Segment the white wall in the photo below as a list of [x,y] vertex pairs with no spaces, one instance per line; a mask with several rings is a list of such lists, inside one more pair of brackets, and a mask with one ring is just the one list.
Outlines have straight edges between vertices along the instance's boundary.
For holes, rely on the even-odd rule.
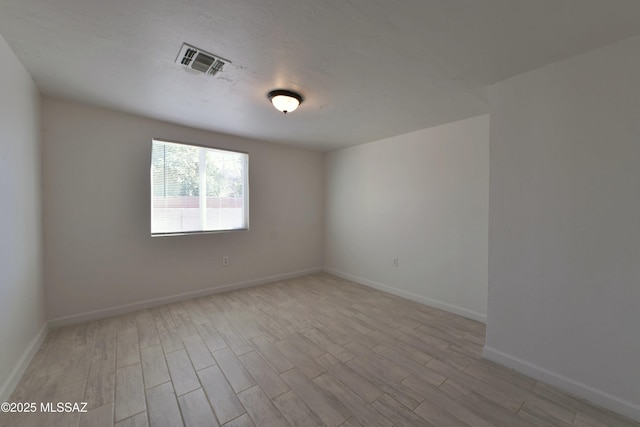
[[[485,320],[487,291],[488,190],[489,170],[489,115],[477,117],[329,153],[325,160],[326,191],[324,260],[327,271],[415,300],[452,311],[477,320]],[[399,267],[393,267],[393,257],[399,257]]]
[[[57,324],[94,317],[114,312],[101,310],[189,293],[195,293],[237,284],[255,284],[266,280],[322,268],[322,250],[323,158],[320,153],[188,128],[103,109],[45,98],[43,102],[44,150],[43,164],[47,315]],[[250,159],[250,231],[169,237],[150,237],[150,202],[149,177],[151,141],[154,137],[249,152]],[[222,256],[230,256],[230,266],[221,267]]]
[[30,76],[0,35],[0,238],[0,401],[6,400],[39,344],[39,340],[44,337],[44,298],[42,248],[41,178],[40,167],[40,95]]
[[515,368],[563,387],[622,413],[640,418],[640,225],[640,40],[636,38],[515,77],[493,86],[491,90],[491,149],[488,328],[485,355]]

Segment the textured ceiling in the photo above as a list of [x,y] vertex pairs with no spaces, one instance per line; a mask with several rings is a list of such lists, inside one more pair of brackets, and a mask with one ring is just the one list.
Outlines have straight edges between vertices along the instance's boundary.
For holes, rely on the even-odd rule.
[[[0,31],[45,95],[73,100],[206,129],[326,151],[396,135],[488,112],[486,86],[536,67],[640,34],[640,1],[634,0],[286,0],[135,0],[2,0],[0,7]],[[233,61],[217,77],[197,76],[173,62],[183,41]],[[307,98],[298,110],[284,117],[267,102],[266,93],[276,88],[296,89]]]

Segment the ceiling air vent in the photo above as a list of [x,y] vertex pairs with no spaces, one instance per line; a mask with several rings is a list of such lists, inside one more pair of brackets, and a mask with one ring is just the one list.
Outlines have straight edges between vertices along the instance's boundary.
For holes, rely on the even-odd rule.
[[176,63],[177,63],[187,68],[192,69],[205,74],[213,76],[222,71],[223,67],[226,63],[231,63],[229,61],[200,49],[184,43],[176,59]]

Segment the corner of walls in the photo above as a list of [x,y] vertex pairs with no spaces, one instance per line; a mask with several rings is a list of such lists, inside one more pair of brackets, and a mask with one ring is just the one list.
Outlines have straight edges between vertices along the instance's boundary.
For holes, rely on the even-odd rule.
[[640,180],[638,136],[640,132],[640,86],[636,83],[640,70],[640,36],[576,56],[502,81],[491,87],[491,154],[489,248],[489,303],[485,357],[574,393],[612,410],[640,421],[640,349],[638,338],[640,287],[640,264],[636,261],[640,248],[640,201],[637,185]]
[[[46,280],[47,284],[47,314],[53,325],[66,324],[115,314],[250,284],[259,284],[265,278],[279,278],[302,272],[319,270],[322,264],[322,190],[323,158],[321,152],[196,129],[79,103],[45,98],[43,112],[44,142],[43,153]],[[150,237],[150,197],[149,170],[151,141],[153,137],[246,152],[250,158],[250,231],[163,237]],[[227,255],[231,263],[223,267],[221,259]]]
[[0,298],[0,342],[2,346],[0,353],[0,402],[8,399],[46,334],[43,247],[41,157],[41,96],[31,77],[0,35],[0,65],[2,72],[0,83],[0,138],[3,142],[0,160],[0,200],[4,201],[0,213]]
[[489,115],[475,117],[378,141],[335,151],[325,154],[325,182],[324,271],[344,278],[479,321],[484,322],[486,317],[488,270]]

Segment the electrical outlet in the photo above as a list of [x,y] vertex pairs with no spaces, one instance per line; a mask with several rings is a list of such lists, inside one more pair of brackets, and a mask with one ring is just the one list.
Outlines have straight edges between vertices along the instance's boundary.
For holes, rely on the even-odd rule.
[[399,265],[399,261],[398,257],[394,257],[393,260],[393,265],[394,267],[398,267]]
[[224,266],[228,266],[229,264],[229,256],[223,256],[222,261],[222,265]]

